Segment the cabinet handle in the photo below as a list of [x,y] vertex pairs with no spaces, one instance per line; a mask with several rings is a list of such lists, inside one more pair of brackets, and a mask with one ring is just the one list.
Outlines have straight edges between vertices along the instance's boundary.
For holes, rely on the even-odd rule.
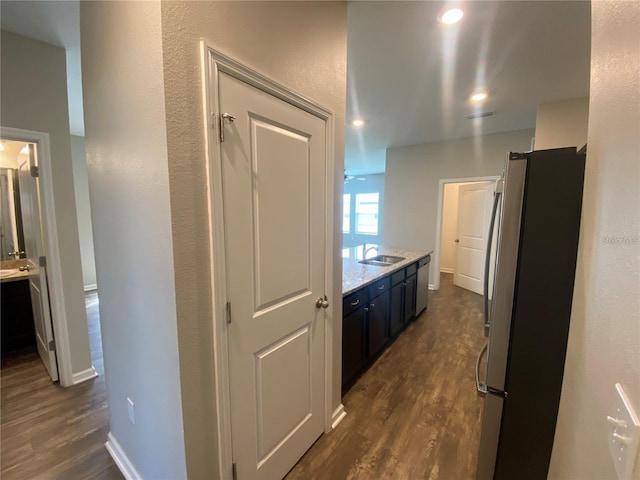
[[373,303],[371,303],[370,306],[370,307],[374,308],[372,307],[375,307],[375,304]]
[[367,312],[369,311],[369,308],[368,307],[364,307],[364,311]]
[[383,290],[384,289],[384,285],[380,285],[379,287],[378,285],[378,290]]
[[351,306],[357,306],[360,302],[360,301],[358,298],[355,302],[351,302]]

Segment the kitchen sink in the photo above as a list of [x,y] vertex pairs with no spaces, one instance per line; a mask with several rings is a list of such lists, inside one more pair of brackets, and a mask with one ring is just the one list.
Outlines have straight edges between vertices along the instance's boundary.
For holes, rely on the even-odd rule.
[[394,256],[388,255],[379,255],[370,259],[373,260],[390,264],[394,264],[404,260],[406,259],[403,257]]
[[390,266],[401,261],[406,259],[403,257],[394,256],[386,255],[379,255],[370,259],[360,260],[359,263],[367,265],[380,266]]

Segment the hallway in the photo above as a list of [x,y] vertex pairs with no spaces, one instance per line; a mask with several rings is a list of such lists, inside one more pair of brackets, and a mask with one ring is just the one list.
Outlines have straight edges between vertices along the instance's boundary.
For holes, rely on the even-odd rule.
[[476,357],[485,341],[482,335],[482,296],[454,286],[451,274],[442,274],[441,290],[430,293],[428,311],[418,318],[356,383],[343,399],[347,416],[333,431],[321,437],[287,476],[287,480],[332,479],[454,479],[465,480],[474,478],[479,441],[483,400],[476,395],[474,373]]
[[[484,343],[481,326],[482,297],[452,284],[452,274],[443,274],[440,292],[430,292],[428,312],[422,314],[356,383],[343,399],[347,415],[334,431],[321,437],[287,476],[287,480],[408,478],[415,479],[470,479],[474,476],[479,438],[482,400],[476,396],[474,380],[475,357]],[[114,480],[123,478],[103,445],[109,432],[107,402],[99,323],[97,294],[86,294],[86,300],[93,363],[100,377],[66,390],[51,382],[36,352],[30,351],[3,358],[1,374],[1,477],[5,480],[36,478],[74,479],[83,478]]]
[[72,479],[86,478],[111,480],[123,479],[104,446],[109,429],[107,400],[102,353],[97,293],[85,294],[92,360],[99,377],[76,386],[62,389],[58,384],[52,383],[35,349],[9,355],[3,358],[0,374],[1,418],[1,476],[3,480],[21,480],[33,478]]

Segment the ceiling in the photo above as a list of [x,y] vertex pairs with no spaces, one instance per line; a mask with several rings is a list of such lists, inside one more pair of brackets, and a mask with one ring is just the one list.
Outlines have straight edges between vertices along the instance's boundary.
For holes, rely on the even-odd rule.
[[[345,163],[347,173],[353,175],[382,172],[385,167],[385,151],[387,147],[410,145],[535,127],[536,106],[540,103],[588,95],[590,63],[590,2],[540,1],[456,2],[466,13],[460,24],[446,26],[436,19],[444,9],[446,2],[351,2],[348,8],[348,62],[346,152]],[[475,111],[468,98],[477,87],[485,87],[490,95],[478,111],[496,111],[496,116],[470,121],[464,116]],[[360,130],[351,125],[351,119],[362,116],[366,123]]]
[[[586,1],[538,1],[456,2],[466,13],[460,24],[445,27],[436,17],[449,2],[423,1],[356,1],[348,5],[348,61],[346,151],[345,161],[347,173],[357,175],[384,172],[386,148],[534,127],[536,107],[539,103],[588,95],[590,52],[590,3]],[[0,16],[3,29],[66,48],[71,134],[84,136],[80,58],[79,1],[2,1]],[[495,116],[471,121],[464,117],[475,110],[467,99],[477,86],[486,87],[490,97],[478,110],[496,112]],[[367,124],[358,130],[350,125],[354,117],[362,117]]]

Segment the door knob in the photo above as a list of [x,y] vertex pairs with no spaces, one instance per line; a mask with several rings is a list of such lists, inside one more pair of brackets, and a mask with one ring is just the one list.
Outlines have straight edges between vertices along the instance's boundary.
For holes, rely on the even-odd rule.
[[324,308],[324,309],[328,308],[329,304],[326,294],[323,299],[323,297],[319,297],[316,301],[316,304],[315,304],[317,308]]

